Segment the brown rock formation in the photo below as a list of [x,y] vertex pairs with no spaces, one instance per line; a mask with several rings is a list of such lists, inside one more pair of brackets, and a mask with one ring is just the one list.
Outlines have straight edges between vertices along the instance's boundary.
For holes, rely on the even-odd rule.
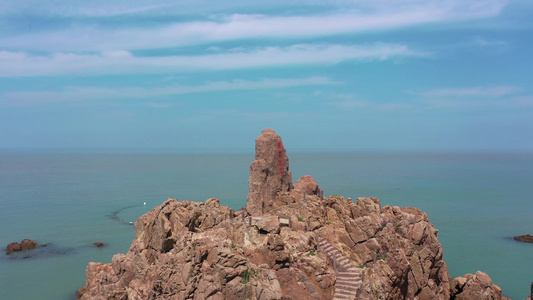
[[279,192],[287,192],[291,190],[292,186],[292,176],[289,170],[289,161],[280,136],[276,134],[274,130],[266,129],[256,139],[255,151],[255,158],[250,167],[250,171],[249,184],[250,186],[246,208],[249,213],[254,216],[260,215],[271,209],[273,201],[277,196]]
[[317,195],[319,192],[319,187],[312,176],[308,175],[304,175],[296,182],[294,186],[294,190],[299,190],[306,194],[307,195]]
[[527,234],[526,235],[516,236],[512,239],[519,241],[531,243],[533,243],[533,235]]
[[103,247],[104,245],[104,243],[100,241],[96,242],[94,242],[93,245],[99,248]]
[[37,243],[34,241],[29,239],[25,239],[20,243],[14,242],[7,245],[6,250],[6,254],[11,254],[9,253],[27,250],[34,249],[37,247]]
[[484,272],[479,271],[474,275],[470,274],[466,274],[463,276],[455,278],[452,282],[451,289],[453,297],[452,299],[459,300],[482,299],[510,299],[502,295],[501,288],[493,283],[490,277]]
[[[356,203],[341,196],[322,197],[317,195],[318,186],[310,176],[300,179],[292,190],[286,154],[279,138],[272,130],[265,130],[257,140],[258,155],[251,167],[249,201],[246,208],[252,215],[243,210],[235,212],[212,198],[203,203],[168,199],[165,203],[139,218],[135,224],[136,234],[128,253],[114,256],[110,264],[88,263],[86,285],[76,293],[80,299],[276,299],[280,300],[333,299],[505,299],[487,275],[481,272],[457,278],[452,282],[442,255],[442,248],[437,238],[437,231],[429,221],[426,214],[415,208],[383,207],[377,198],[358,198]],[[281,150],[283,172],[275,173],[280,164],[274,164],[271,155]],[[482,293],[491,297],[476,298]]]

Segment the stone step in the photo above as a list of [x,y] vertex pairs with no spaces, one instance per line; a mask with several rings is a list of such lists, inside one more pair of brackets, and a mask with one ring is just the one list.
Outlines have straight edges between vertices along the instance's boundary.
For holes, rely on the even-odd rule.
[[336,250],[334,249],[332,249],[328,247],[325,247],[321,248],[325,250],[324,251],[330,254],[332,254],[336,253]]
[[330,244],[326,239],[318,238],[318,247],[323,250],[329,258],[329,259],[333,261],[337,267],[337,278],[335,284],[335,291],[333,300],[354,300],[358,291],[362,284],[362,270],[355,267],[352,261],[345,256],[337,249]]
[[331,300],[352,300],[356,298],[353,296],[339,295],[335,295],[333,299]]
[[337,289],[336,287],[335,294],[336,295],[345,295],[349,296],[354,295],[355,297],[356,292],[346,290],[342,289]]
[[361,277],[362,272],[350,271],[347,271],[343,272],[338,272],[337,277]]
[[362,278],[358,277],[337,277],[336,280],[337,283],[342,284],[346,284],[350,285],[356,282],[361,282],[362,280]]
[[358,286],[362,284],[362,281],[358,280],[354,281],[342,280],[337,280],[335,284],[335,286],[339,285],[340,286]]
[[359,289],[360,284],[351,286],[346,285],[342,284],[342,285],[335,284],[335,288],[338,289],[340,289],[355,292]]
[[352,263],[348,261],[349,262],[343,261],[345,262],[337,261],[337,264],[343,267],[348,268],[353,268],[353,264]]
[[336,282],[335,286],[341,288],[342,286],[342,288],[355,289],[353,288],[357,289],[362,285],[362,281],[355,281],[353,282]]
[[346,264],[350,265],[353,263],[345,257],[343,256],[339,257],[337,257],[337,262],[340,264]]
[[362,278],[360,277],[337,277],[336,280],[336,282],[342,283],[346,283],[351,284],[353,282],[357,282],[362,281]]
[[347,268],[353,268],[353,264],[349,261],[341,261],[337,260],[337,265]]
[[360,277],[340,277],[338,275],[336,281],[339,282],[347,282],[362,281],[362,278]]

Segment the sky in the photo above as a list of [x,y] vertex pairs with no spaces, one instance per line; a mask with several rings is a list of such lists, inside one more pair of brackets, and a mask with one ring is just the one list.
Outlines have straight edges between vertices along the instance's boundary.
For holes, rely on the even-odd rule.
[[215,1],[65,0],[0,0],[0,149],[122,149],[145,151],[253,151],[253,141],[264,128],[271,128],[281,135],[288,150],[298,151],[437,151],[532,152],[533,145],[533,0],[475,0],[346,0],[326,1],[298,0]]

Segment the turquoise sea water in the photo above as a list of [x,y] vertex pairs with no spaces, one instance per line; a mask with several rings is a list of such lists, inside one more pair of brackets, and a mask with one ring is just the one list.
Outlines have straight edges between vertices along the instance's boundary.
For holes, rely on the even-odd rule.
[[[15,153],[1,152],[0,160],[0,246],[29,237],[48,247],[18,254],[16,258],[0,253],[0,294],[3,299],[75,299],[74,292],[84,284],[86,264],[90,261],[110,262],[112,255],[126,252],[134,235],[134,227],[128,224],[170,197],[185,200],[203,201],[210,197],[220,198],[223,204],[238,209],[245,205],[248,188],[248,170],[254,154],[209,154],[35,153]],[[294,182],[302,175],[311,174],[327,195],[338,194],[348,197],[377,196],[383,205],[413,206],[427,212],[430,220],[439,231],[439,239],[452,277],[481,270],[488,273],[496,284],[502,287],[504,294],[514,299],[522,299],[528,296],[533,275],[533,244],[514,242],[512,236],[533,232],[533,154],[390,154],[288,153]],[[105,248],[96,248],[91,244],[96,241],[104,241]]]

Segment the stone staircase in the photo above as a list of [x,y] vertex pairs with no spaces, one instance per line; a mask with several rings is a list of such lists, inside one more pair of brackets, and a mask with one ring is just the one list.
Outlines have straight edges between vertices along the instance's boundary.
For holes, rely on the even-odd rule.
[[318,248],[326,253],[327,256],[331,261],[336,272],[335,294],[334,295],[333,300],[352,300],[356,299],[359,290],[363,282],[362,273],[362,269],[355,267],[351,261],[343,255],[339,250],[334,247],[326,240],[317,236]]

